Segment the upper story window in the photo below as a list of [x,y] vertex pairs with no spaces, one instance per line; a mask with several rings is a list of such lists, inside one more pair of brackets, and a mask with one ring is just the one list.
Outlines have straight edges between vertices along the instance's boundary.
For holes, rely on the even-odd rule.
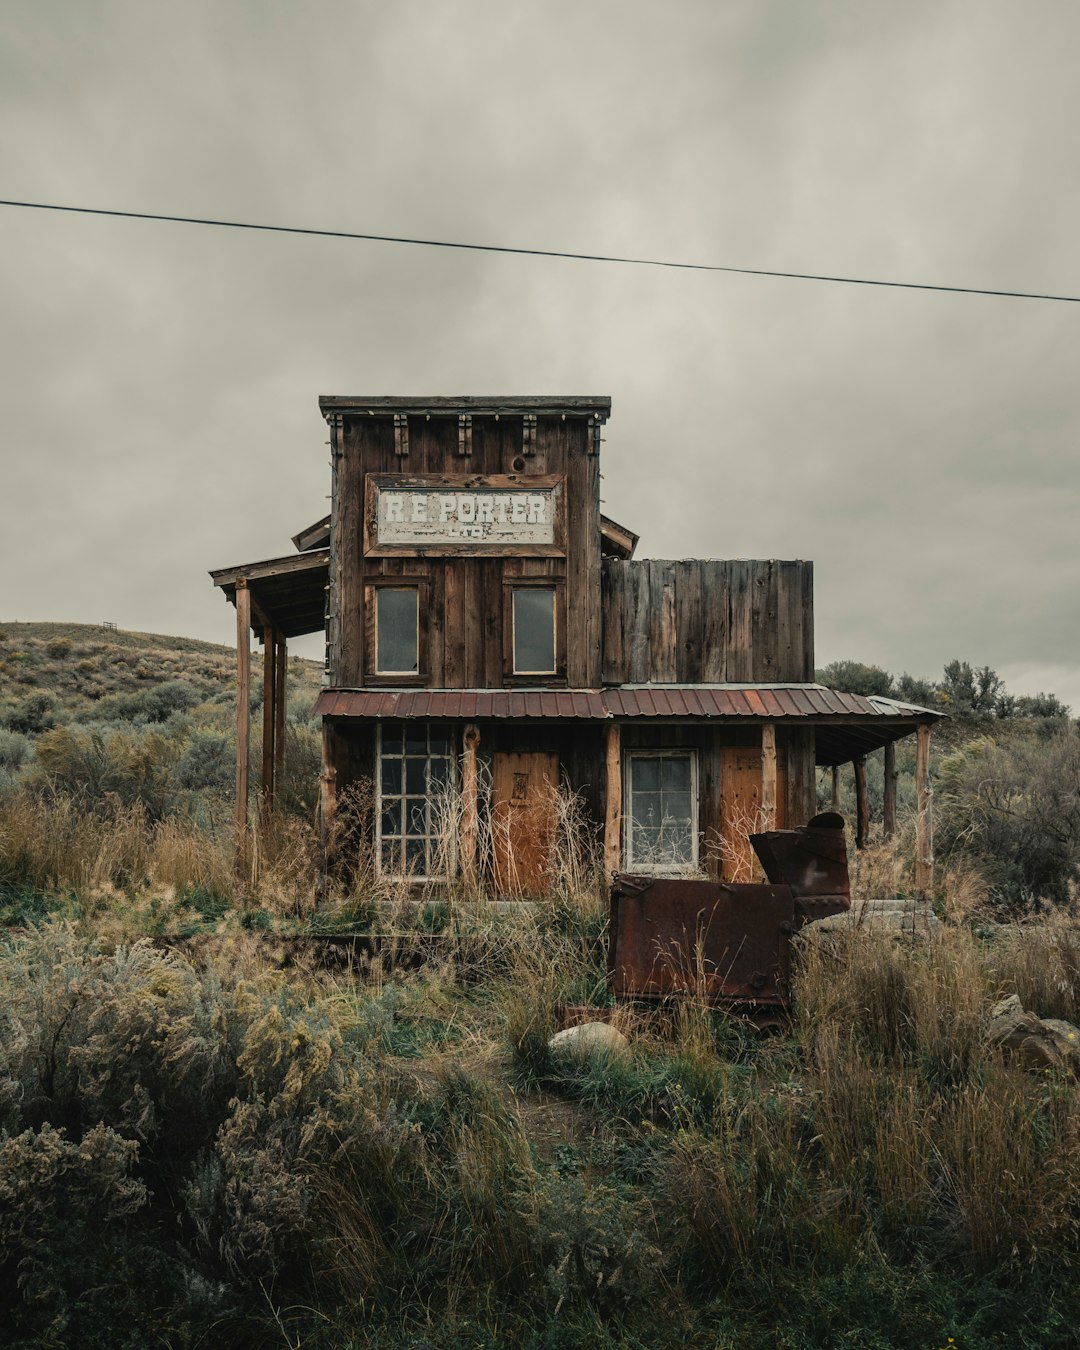
[[556,648],[556,592],[553,586],[512,587],[512,672],[516,675],[554,675],[557,669]]
[[417,675],[419,668],[419,591],[417,587],[399,587],[377,586],[374,591],[375,653],[375,673],[385,675]]
[[628,870],[647,873],[668,874],[690,871],[696,868],[698,856],[696,758],[692,751],[632,751],[628,754],[626,770],[626,853]]

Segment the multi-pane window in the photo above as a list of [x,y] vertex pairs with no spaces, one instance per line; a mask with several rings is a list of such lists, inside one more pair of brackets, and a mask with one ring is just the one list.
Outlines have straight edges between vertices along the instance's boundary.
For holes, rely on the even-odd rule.
[[451,841],[450,798],[453,768],[450,737],[445,731],[432,730],[429,724],[407,722],[403,724],[385,723],[379,729],[379,860],[381,874],[419,879],[446,878],[450,868],[449,848]]
[[380,586],[374,589],[375,605],[375,670],[377,674],[398,675],[409,675],[418,673],[419,637],[419,592],[417,587],[394,587]]
[[513,674],[554,674],[556,670],[556,614],[555,589],[551,587],[515,587],[512,591]]
[[693,869],[697,862],[696,797],[696,765],[693,751],[642,751],[629,753],[627,765],[626,838],[627,865],[630,870],[661,873],[674,873]]

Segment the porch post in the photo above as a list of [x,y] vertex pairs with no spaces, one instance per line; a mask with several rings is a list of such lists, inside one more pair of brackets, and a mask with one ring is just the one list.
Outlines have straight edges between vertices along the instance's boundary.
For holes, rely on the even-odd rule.
[[462,811],[460,842],[460,865],[463,878],[470,884],[475,880],[476,872],[478,787],[477,766],[477,751],[480,741],[480,730],[474,723],[465,727],[463,736]]
[[859,756],[852,761],[854,770],[856,801],[856,834],[855,841],[857,850],[865,848],[868,840],[869,814],[866,775],[866,756]]
[[621,859],[622,801],[621,727],[616,721],[609,721],[606,731],[606,777],[604,843],[604,874],[609,877],[620,869]]
[[887,742],[884,748],[884,785],[883,808],[883,834],[886,839],[891,839],[896,833],[897,781],[898,774],[896,766],[895,742]]
[[333,734],[330,722],[324,717],[322,727],[320,792],[319,805],[320,842],[322,856],[322,890],[325,891],[333,858],[337,796],[337,771],[333,756]]
[[285,762],[285,736],[287,705],[287,669],[288,655],[286,638],[280,631],[276,631],[276,667],[274,687],[276,704],[275,711],[274,751],[275,757],[274,776],[275,790],[280,789]]
[[927,722],[918,725],[917,738],[915,776],[916,806],[916,840],[915,885],[917,899],[925,901],[929,898],[933,888],[934,857],[933,852],[932,791],[929,774],[931,727]]
[[775,724],[770,721],[762,724],[761,735],[762,756],[760,809],[761,813],[761,830],[766,831],[775,829],[777,801],[777,757]]
[[250,620],[251,615],[250,594],[246,579],[242,578],[237,581],[235,595],[237,630],[237,667],[236,756],[234,818],[234,864],[237,875],[242,879],[246,869],[248,814],[250,728],[251,643]]
[[273,627],[266,624],[263,628],[263,718],[261,791],[264,809],[272,809],[274,798],[274,739],[276,727],[276,687],[275,637]]

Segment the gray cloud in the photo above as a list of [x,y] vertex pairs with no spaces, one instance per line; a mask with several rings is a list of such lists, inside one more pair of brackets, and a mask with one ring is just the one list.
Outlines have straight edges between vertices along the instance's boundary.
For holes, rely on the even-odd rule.
[[[1080,493],[1075,375],[1080,307],[455,253],[0,211],[0,414],[4,465],[0,520],[9,549],[0,616],[97,621],[229,641],[232,617],[205,578],[206,568],[288,550],[288,536],[323,512],[329,480],[317,393],[599,392],[615,399],[604,459],[606,510],[639,531],[647,554],[815,557],[820,660],[848,656],[930,674],[955,655],[996,666],[1019,693],[1047,686],[1080,707],[1075,532]],[[158,211],[993,287],[1080,292],[1076,256],[1079,9],[1062,3],[670,3],[346,3],[30,4],[8,4],[0,60],[0,195]]]

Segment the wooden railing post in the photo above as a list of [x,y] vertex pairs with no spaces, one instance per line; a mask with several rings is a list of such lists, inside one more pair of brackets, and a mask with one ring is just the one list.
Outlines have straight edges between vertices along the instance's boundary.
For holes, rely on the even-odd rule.
[[931,725],[921,722],[917,732],[915,779],[916,803],[916,840],[915,885],[917,899],[924,901],[929,900],[933,887],[934,856],[933,849],[932,792],[929,769],[930,763]]
[[276,692],[275,688],[276,672],[274,629],[268,625],[263,627],[263,686],[262,767],[261,790],[264,810],[272,809],[274,798],[274,739],[276,727]]
[[237,623],[236,758],[234,818],[234,864],[238,877],[243,878],[246,872],[247,855],[250,727],[251,656],[250,593],[246,580],[242,578],[236,582],[235,598]]
[[884,748],[883,834],[885,838],[890,839],[895,836],[896,828],[897,794],[897,776],[895,742],[887,742]]
[[607,724],[606,753],[605,821],[604,830],[604,873],[609,877],[619,870],[621,861],[622,807],[622,775],[621,730],[617,722],[612,721]]
[[760,810],[761,814],[761,830],[766,831],[775,829],[777,801],[777,756],[775,723],[766,722],[762,725],[761,734],[762,757]]
[[274,686],[276,703],[274,740],[275,768],[274,776],[275,790],[280,790],[285,763],[285,743],[287,704],[287,684],[288,662],[287,640],[279,630],[276,634],[276,669]]
[[856,801],[856,828],[855,843],[857,849],[865,849],[868,840],[869,816],[865,756],[859,756],[853,760]]

